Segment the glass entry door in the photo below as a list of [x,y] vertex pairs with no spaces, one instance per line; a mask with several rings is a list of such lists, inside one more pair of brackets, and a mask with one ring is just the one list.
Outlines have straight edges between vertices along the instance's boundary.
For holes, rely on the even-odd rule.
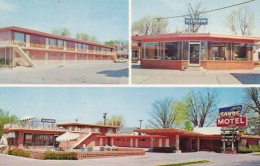
[[190,42],[189,45],[189,49],[190,47],[189,52],[189,64],[192,65],[199,65],[200,63],[200,49],[201,45],[200,42]]

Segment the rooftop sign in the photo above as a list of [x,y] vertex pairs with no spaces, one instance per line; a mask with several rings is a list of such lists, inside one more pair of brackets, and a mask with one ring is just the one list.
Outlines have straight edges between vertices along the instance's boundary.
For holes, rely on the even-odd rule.
[[193,24],[202,25],[207,25],[208,23],[208,18],[185,18],[185,25],[195,25]]
[[48,123],[56,123],[56,120],[54,119],[47,119],[43,118],[42,117],[41,122]]

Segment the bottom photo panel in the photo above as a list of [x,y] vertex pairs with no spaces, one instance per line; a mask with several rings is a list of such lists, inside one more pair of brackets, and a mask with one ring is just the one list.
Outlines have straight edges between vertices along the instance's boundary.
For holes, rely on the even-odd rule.
[[79,165],[127,165],[131,166],[146,165],[168,166],[193,164],[200,165],[260,165],[260,87],[231,87],[217,88],[211,87],[207,88],[193,87],[59,87],[0,87],[0,165]]

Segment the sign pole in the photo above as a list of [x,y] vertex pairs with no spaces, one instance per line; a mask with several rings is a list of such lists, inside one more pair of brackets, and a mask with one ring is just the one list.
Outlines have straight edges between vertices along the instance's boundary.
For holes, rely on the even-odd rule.
[[225,141],[223,141],[223,149],[225,152]]

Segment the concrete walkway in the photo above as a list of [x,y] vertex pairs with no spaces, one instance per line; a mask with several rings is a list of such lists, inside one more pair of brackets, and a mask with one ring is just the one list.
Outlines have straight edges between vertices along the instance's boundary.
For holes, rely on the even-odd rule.
[[201,160],[207,160],[211,162],[200,164],[196,164],[196,166],[201,166],[199,165],[208,166],[221,166],[225,165],[232,166],[246,166],[250,165],[255,166],[260,166],[260,156],[255,156],[251,154],[223,154],[211,152],[194,152],[192,153],[182,153],[178,154],[174,153],[148,153],[144,156],[119,157],[92,159],[79,160],[69,161],[64,160],[60,161],[56,160],[39,160],[0,154],[0,166],[18,166],[16,165],[23,166],[33,165],[42,166],[53,166],[51,165],[60,166],[58,165],[65,166],[69,166],[73,165],[82,166],[88,165],[101,166],[152,166],[164,164],[171,164],[175,163],[192,161]]
[[39,65],[33,68],[27,67],[17,67],[13,69],[0,68],[0,84],[128,84],[128,63],[112,63],[94,64],[88,63],[90,64],[76,64],[68,65],[70,64],[60,65]]
[[138,64],[134,64],[132,67],[132,83],[135,84],[182,84],[180,85],[187,84],[228,84],[239,84],[260,84],[260,68],[256,68],[253,70],[246,70],[212,71],[211,70],[205,71],[184,71],[176,70],[154,69],[142,69]]

